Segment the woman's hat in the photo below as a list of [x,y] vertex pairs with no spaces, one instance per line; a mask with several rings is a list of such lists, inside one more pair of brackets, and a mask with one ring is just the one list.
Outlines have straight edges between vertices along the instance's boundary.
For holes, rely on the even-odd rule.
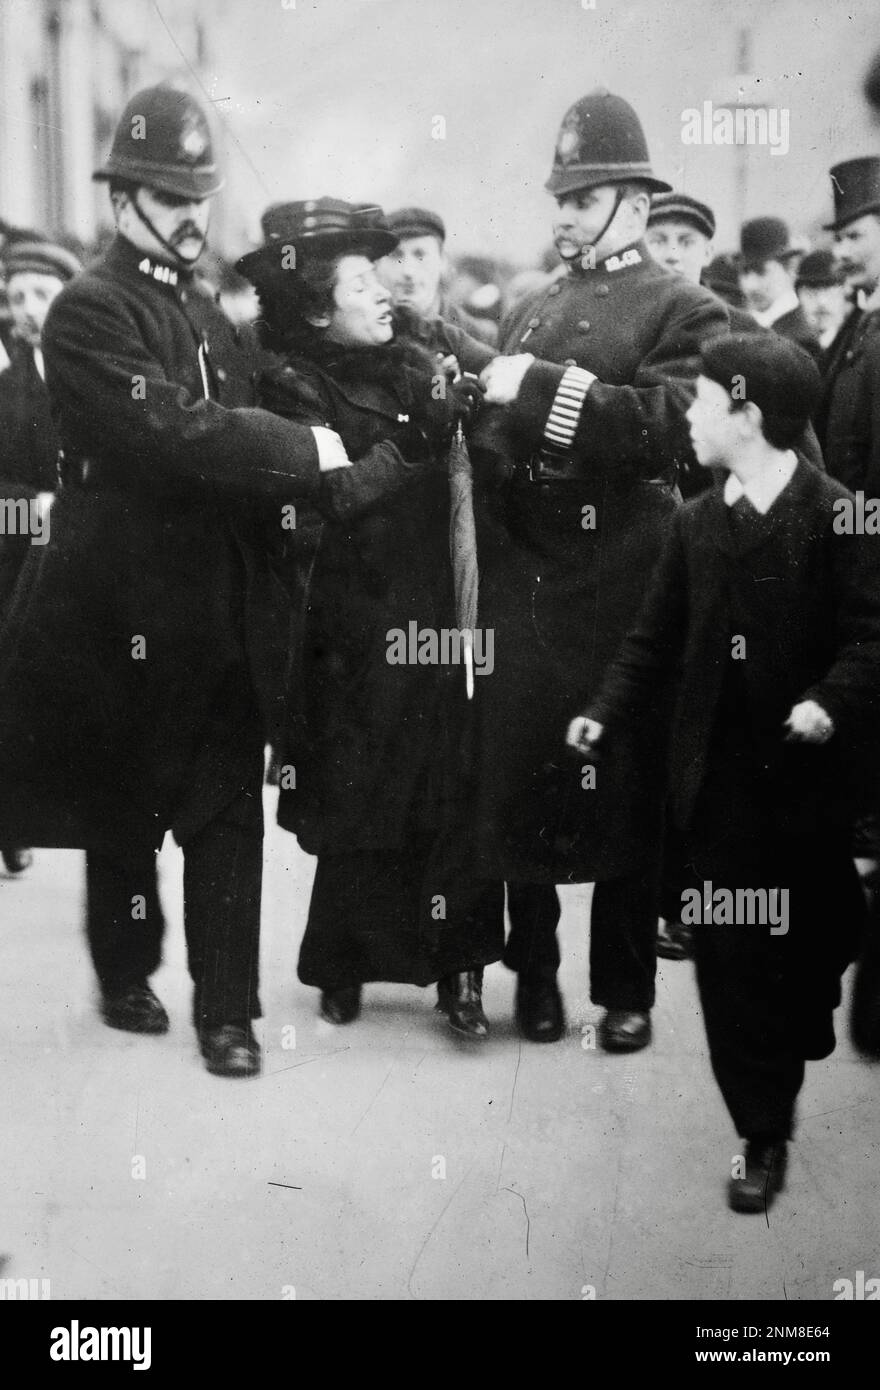
[[398,237],[388,228],[382,209],[376,205],[354,204],[329,198],[270,205],[260,220],[265,242],[263,246],[242,256],[236,263],[236,269],[255,284],[296,267],[296,254],[302,252],[323,255],[335,255],[349,251],[362,251],[373,260],[385,255],[397,245]]

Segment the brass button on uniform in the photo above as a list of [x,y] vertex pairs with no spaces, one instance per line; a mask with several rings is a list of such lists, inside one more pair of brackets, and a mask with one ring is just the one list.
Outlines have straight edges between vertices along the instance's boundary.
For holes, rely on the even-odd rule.
[[540,318],[536,317],[532,317],[528,323],[528,327],[533,330],[540,326],[541,322]]
[[591,327],[590,321],[585,319],[578,321],[577,328],[579,332],[584,333],[589,332]]
[[225,382],[227,378],[227,372],[224,368],[221,367],[217,369],[217,376],[219,381]]
[[607,296],[610,292],[609,286],[605,283],[599,283],[596,288],[596,294],[599,296]]
[[559,295],[561,288],[560,284],[556,281],[549,290],[549,294],[552,296]]
[[563,364],[566,368],[578,366],[575,358],[568,358],[564,360]]

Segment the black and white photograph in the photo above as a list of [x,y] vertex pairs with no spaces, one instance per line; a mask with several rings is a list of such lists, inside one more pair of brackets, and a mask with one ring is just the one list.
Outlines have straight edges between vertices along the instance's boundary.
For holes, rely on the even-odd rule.
[[23,1341],[27,1366],[101,1362],[163,1374],[173,1363],[166,1314],[281,1302],[584,1301],[587,1331],[616,1349],[640,1336],[607,1305],[667,1304],[680,1361],[843,1365],[840,1303],[880,1300],[880,21],[876,0],[676,0],[0,0],[0,1222],[0,1299],[8,1332],[39,1306],[45,1332]]

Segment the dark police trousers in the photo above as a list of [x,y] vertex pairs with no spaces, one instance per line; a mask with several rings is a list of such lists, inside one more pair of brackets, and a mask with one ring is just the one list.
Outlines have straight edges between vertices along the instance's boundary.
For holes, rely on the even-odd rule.
[[[639,874],[596,883],[592,904],[590,934],[590,1000],[607,1009],[649,1011],[655,999],[656,949],[659,884],[659,865],[655,862]],[[554,885],[507,882],[507,896],[510,931],[504,953],[504,964],[523,975],[553,976],[561,960],[555,931],[561,914],[558,893]]]
[[[241,793],[226,809],[184,842],[184,919],[189,968],[195,985],[194,1022],[201,1029],[261,1016],[258,989],[260,908],[262,869],[262,816],[254,811],[261,806],[261,782],[247,793]],[[91,850],[86,855],[87,933],[91,954],[102,990],[112,994],[149,977],[160,964],[164,922],[158,895],[156,855],[151,846],[123,862]]]

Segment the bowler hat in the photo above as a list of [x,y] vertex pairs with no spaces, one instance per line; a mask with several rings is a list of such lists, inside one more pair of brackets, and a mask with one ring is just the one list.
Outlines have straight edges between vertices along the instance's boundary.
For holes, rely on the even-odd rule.
[[775,260],[783,262],[789,258],[798,254],[798,249],[791,245],[788,225],[782,219],[774,217],[761,217],[745,222],[741,229],[739,263],[741,269],[761,268],[766,262]]
[[564,116],[557,140],[552,171],[544,187],[552,194],[558,195],[603,185],[635,181],[645,183],[653,192],[670,192],[671,185],[655,177],[651,169],[646,139],[637,114],[629,102],[598,87],[570,107]]
[[399,238],[429,235],[435,236],[442,244],[445,240],[446,230],[442,218],[436,212],[416,207],[407,207],[394,210],[386,218],[388,228]]
[[2,260],[3,273],[8,281],[14,274],[31,273],[52,276],[64,282],[69,281],[83,269],[82,264],[76,256],[65,248],[47,241],[16,241],[6,248]]
[[702,283],[726,301],[736,306],[740,306],[744,300],[739,285],[737,259],[731,254],[717,254],[702,273]]
[[845,284],[845,277],[829,249],[821,249],[808,253],[800,262],[795,280],[795,288],[804,287],[818,288]]
[[821,378],[814,359],[806,350],[779,334],[748,334],[732,334],[706,343],[701,350],[701,374],[719,383],[734,399],[752,402],[759,407],[765,417],[788,421],[796,435],[798,425],[804,428],[816,403],[821,385]]
[[369,204],[353,204],[325,197],[320,199],[274,204],[264,212],[261,221],[265,242],[263,246],[242,256],[236,263],[236,269],[255,284],[283,270],[294,268],[288,260],[290,247],[307,254],[334,255],[348,251],[362,250],[372,259],[377,259],[394,248],[399,238],[388,229],[381,207]]
[[648,222],[648,226],[653,226],[662,221],[678,221],[690,224],[710,240],[714,237],[716,226],[714,214],[707,205],[686,194],[673,191],[655,194],[652,198]]
[[826,230],[836,231],[853,221],[870,212],[880,213],[880,157],[864,156],[839,163],[831,168],[830,173],[832,184],[835,212],[833,221],[826,225]]

